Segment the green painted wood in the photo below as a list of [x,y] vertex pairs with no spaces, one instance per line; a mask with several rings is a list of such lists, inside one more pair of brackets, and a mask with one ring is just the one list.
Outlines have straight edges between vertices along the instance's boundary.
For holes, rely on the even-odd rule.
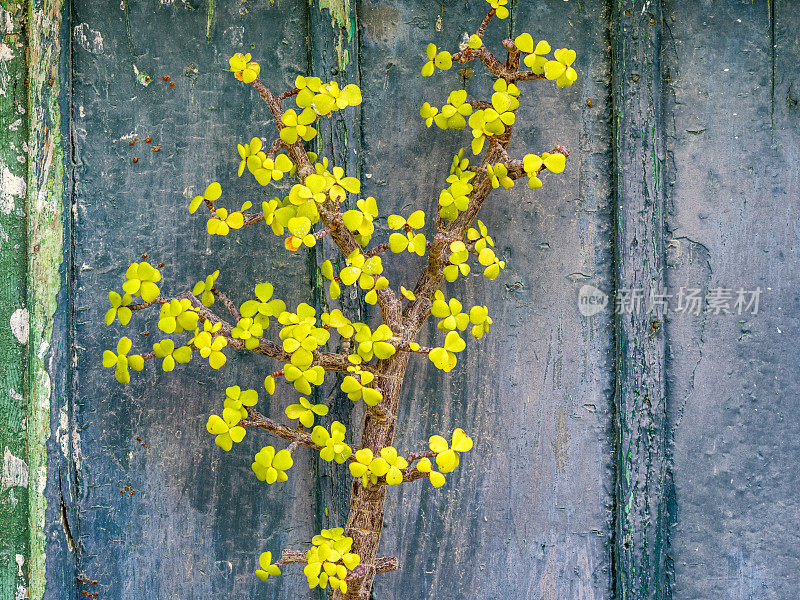
[[46,568],[45,530],[47,501],[45,497],[48,470],[47,443],[50,436],[51,403],[53,399],[52,365],[55,357],[52,344],[56,299],[61,287],[60,269],[63,257],[64,175],[61,123],[59,66],[61,61],[60,30],[62,11],[62,0],[32,0],[27,3],[28,51],[28,115],[29,119],[26,204],[28,269],[26,302],[30,315],[30,332],[27,351],[27,437],[29,476],[29,505],[28,516],[30,531],[29,586],[28,597],[35,599],[42,598],[45,590]]
[[615,298],[621,308],[615,316],[615,389],[614,446],[616,471],[614,569],[615,594],[621,600],[670,598],[667,571],[668,497],[669,489],[668,454],[666,429],[667,409],[664,337],[653,333],[662,325],[665,316],[657,305],[651,310],[650,298],[665,289],[664,234],[664,118],[661,45],[663,22],[660,4],[626,0],[613,3],[611,20],[614,151]]
[[4,2],[0,10],[0,33],[3,58],[0,64],[0,213],[0,335],[0,357],[3,367],[0,371],[0,517],[0,597],[11,598],[26,591],[28,584],[27,568],[29,542],[27,521],[28,499],[28,455],[26,445],[25,358],[29,327],[29,315],[26,304],[26,233],[25,202],[27,122],[27,104],[24,20],[24,2]]
[[3,26],[2,68],[3,99],[0,123],[3,138],[1,223],[2,231],[2,320],[5,324],[0,342],[4,363],[0,418],[0,446],[3,456],[0,484],[0,592],[5,597],[41,598],[45,587],[45,498],[51,393],[48,363],[56,301],[61,281],[59,272],[62,256],[62,207],[63,181],[59,97],[59,81],[61,2],[6,2],[1,9]]

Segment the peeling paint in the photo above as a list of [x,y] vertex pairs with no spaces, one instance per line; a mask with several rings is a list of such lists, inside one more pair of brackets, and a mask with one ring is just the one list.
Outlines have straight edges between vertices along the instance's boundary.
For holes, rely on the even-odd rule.
[[28,336],[25,315],[17,310],[25,304],[27,251],[26,234],[26,157],[20,155],[28,136],[27,119],[21,116],[27,113],[27,60],[36,61],[36,57],[29,57],[23,44],[27,4],[24,0],[5,0],[0,8],[0,123],[0,261],[0,320],[7,325],[0,327],[0,361],[2,373],[0,380],[0,598],[27,598],[29,589],[28,572],[19,560],[28,561],[30,526],[28,504],[29,454],[27,448],[26,402],[18,390],[26,390],[26,347],[19,342]]
[[8,215],[14,210],[16,198],[24,197],[26,191],[26,183],[23,177],[13,174],[7,165],[3,164],[0,167],[0,211],[4,214]]
[[70,460],[77,471],[81,471],[82,465],[81,442],[80,434],[76,427],[70,427],[68,411],[66,406],[63,406],[59,413],[59,425],[56,434],[56,438],[64,458]]
[[2,473],[0,480],[0,489],[6,489],[12,487],[20,487],[27,488],[28,485],[29,471],[27,463],[13,454],[7,446],[4,451]]
[[11,331],[20,344],[27,344],[29,333],[29,314],[27,309],[23,308],[18,308],[11,314],[10,323]]
[[320,10],[327,9],[331,17],[331,26],[337,33],[337,42],[335,46],[338,66],[340,70],[344,71],[349,63],[350,57],[350,46],[355,34],[355,19],[351,17],[350,0],[319,0],[319,6]]
[[[35,3],[26,2],[28,30],[27,112],[29,116],[27,131],[28,156],[26,201],[27,221],[27,296],[24,304],[30,312],[30,327],[27,356],[27,460],[31,477],[27,495],[28,551],[27,592],[31,599],[39,600],[43,597],[46,577],[46,538],[44,526],[47,501],[43,493],[47,485],[47,441],[50,437],[51,377],[47,367],[53,357],[44,356],[50,352],[57,295],[61,286],[60,266],[63,259],[63,233],[64,153],[61,145],[62,137],[59,66],[61,51],[59,32],[63,0],[43,0]],[[89,47],[78,45],[92,53],[101,52],[102,36],[87,26],[74,33],[85,35]]]
[[84,50],[97,55],[102,54],[104,50],[104,44],[102,36],[99,31],[91,29],[87,23],[82,23],[74,27],[74,39]]

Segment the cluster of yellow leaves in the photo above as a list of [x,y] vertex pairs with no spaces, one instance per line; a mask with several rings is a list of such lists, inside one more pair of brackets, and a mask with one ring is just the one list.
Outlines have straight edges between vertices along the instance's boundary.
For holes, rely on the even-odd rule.
[[542,181],[537,177],[542,167],[546,168],[554,173],[560,173],[564,171],[566,158],[562,153],[555,153],[551,154],[546,152],[540,156],[533,154],[528,154],[523,157],[523,168],[530,179],[528,184],[531,189],[537,189],[542,187]]
[[472,147],[473,152],[476,156],[482,152],[487,135],[496,137],[505,133],[506,129],[515,123],[515,112],[519,105],[518,97],[520,93],[519,89],[514,83],[509,84],[503,79],[497,79],[493,85],[494,92],[491,98],[491,107],[474,111],[468,121],[473,136]]
[[198,209],[201,204],[205,202],[213,212],[211,217],[207,220],[207,230],[210,235],[227,235],[231,229],[241,229],[244,225],[244,211],[250,208],[253,204],[247,200],[241,207],[239,211],[230,212],[226,209],[222,207],[217,207],[212,204],[221,197],[222,192],[221,185],[217,182],[213,182],[208,185],[203,194],[195,196],[191,202],[189,209],[192,214]]
[[253,83],[260,73],[260,64],[251,61],[252,57],[250,53],[245,54],[239,53],[235,53],[229,60],[230,69],[238,80],[242,81],[247,84]]
[[367,448],[356,451],[355,460],[348,465],[353,477],[361,479],[362,485],[366,487],[369,481],[374,485],[378,483],[379,478],[384,477],[387,485],[398,485],[403,482],[403,475],[402,470],[409,466],[407,460],[398,454],[397,450],[393,446],[381,448],[378,456],[373,456],[373,451]]
[[406,219],[398,215],[390,215],[387,221],[388,225],[391,230],[403,230],[403,233],[396,232],[391,234],[389,238],[389,242],[390,250],[395,253],[400,253],[406,251],[422,256],[426,253],[427,243],[425,235],[416,231],[425,227],[425,213],[421,210],[417,210]]
[[426,49],[426,55],[428,60],[423,67],[421,72],[424,77],[432,76],[437,68],[441,70],[449,70],[452,66],[452,55],[446,50],[439,51],[434,43],[429,43]]
[[565,48],[558,49],[553,52],[553,60],[549,60],[544,57],[551,52],[551,47],[547,41],[539,41],[534,48],[532,36],[528,33],[523,33],[515,38],[515,45],[522,53],[527,54],[524,59],[524,64],[530,68],[534,73],[539,75],[544,74],[546,79],[555,81],[559,87],[569,87],[577,80],[577,74],[572,65],[576,59],[576,51]]
[[473,446],[473,441],[462,429],[456,428],[452,435],[452,440],[450,445],[444,437],[436,435],[429,438],[429,448],[436,454],[435,459],[439,472],[435,471],[429,458],[422,458],[416,466],[419,471],[429,474],[431,483],[436,487],[441,487],[446,482],[443,474],[451,472],[458,467],[460,461],[459,454],[471,450]]
[[339,590],[343,594],[347,592],[347,584],[346,579],[348,572],[356,568],[360,563],[360,556],[351,552],[353,541],[351,537],[344,536],[344,528],[334,528],[330,529],[323,529],[320,534],[312,538],[313,547],[306,552],[307,564],[303,570],[311,590],[318,586],[324,590],[328,585],[333,590]]
[[290,158],[284,154],[279,154],[273,158],[268,158],[263,149],[263,144],[260,138],[254,137],[246,144],[239,144],[237,148],[241,159],[238,169],[238,176],[242,175],[246,167],[260,185],[265,186],[271,182],[281,180],[286,173],[292,173],[295,167]]
[[451,165],[450,174],[446,180],[450,185],[440,193],[438,201],[440,207],[439,214],[442,218],[449,220],[455,220],[459,214],[467,209],[469,204],[469,196],[473,190],[473,185],[469,182],[475,177],[476,173],[469,169],[469,160],[463,157],[464,149],[462,148],[455,156]]

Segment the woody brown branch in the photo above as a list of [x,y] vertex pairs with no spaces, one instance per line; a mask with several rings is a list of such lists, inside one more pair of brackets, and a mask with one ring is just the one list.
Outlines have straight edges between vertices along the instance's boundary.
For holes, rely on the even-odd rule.
[[313,442],[309,433],[283,425],[265,416],[251,407],[245,407],[248,413],[248,417],[240,421],[238,425],[248,428],[252,427],[261,429],[280,437],[294,444],[298,444],[310,447],[318,450],[322,447]]
[[[159,297],[150,302],[144,302],[127,306],[133,311],[142,310],[157,305],[162,305],[174,300],[189,299],[201,319],[214,325],[221,323],[221,327],[217,334],[223,336],[231,346],[237,349],[246,349],[258,354],[263,355],[285,364],[291,363],[291,354],[284,351],[282,346],[272,341],[259,338],[259,345],[251,350],[245,348],[241,340],[232,337],[232,325],[218,316],[202,304],[199,299],[190,292],[185,293],[175,297]],[[348,360],[346,355],[313,351],[314,360],[310,366],[322,366],[324,370],[329,371],[347,373],[352,364]],[[377,374],[375,368],[370,365],[363,365],[362,369]]]
[[[283,565],[296,563],[307,564],[308,562],[305,552],[295,550],[283,549],[280,560],[274,563],[279,566]],[[399,567],[399,561],[397,557],[379,557],[372,563],[372,567],[375,569],[376,573],[382,573],[397,570]],[[363,576],[367,566],[363,564],[359,564],[348,575],[347,580],[356,579]]]
[[[344,256],[348,256],[355,250],[360,248],[351,232],[345,225],[339,210],[339,203],[333,201],[326,197],[326,201],[318,205],[318,210],[324,226],[330,231],[330,235]],[[381,309],[384,322],[393,330],[400,325],[400,304],[394,291],[390,288],[377,291],[378,304]],[[287,152],[297,167],[297,177],[302,183],[310,175],[314,174],[315,170],[303,145],[302,140],[298,139],[294,144],[286,145]],[[260,95],[268,107],[280,132],[285,126],[281,120],[283,112],[279,102],[268,88],[257,79],[250,84]]]
[[220,290],[215,287],[212,287],[211,290],[215,297],[222,302],[229,312],[234,319],[238,321],[242,318],[241,314],[238,309],[230,298]]

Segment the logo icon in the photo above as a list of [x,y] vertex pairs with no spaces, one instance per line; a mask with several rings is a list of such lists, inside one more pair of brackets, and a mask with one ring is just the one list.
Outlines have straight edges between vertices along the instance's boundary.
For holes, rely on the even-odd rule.
[[592,285],[586,284],[580,288],[578,295],[578,305],[579,311],[583,316],[588,317],[594,316],[603,310],[608,303],[608,295]]

